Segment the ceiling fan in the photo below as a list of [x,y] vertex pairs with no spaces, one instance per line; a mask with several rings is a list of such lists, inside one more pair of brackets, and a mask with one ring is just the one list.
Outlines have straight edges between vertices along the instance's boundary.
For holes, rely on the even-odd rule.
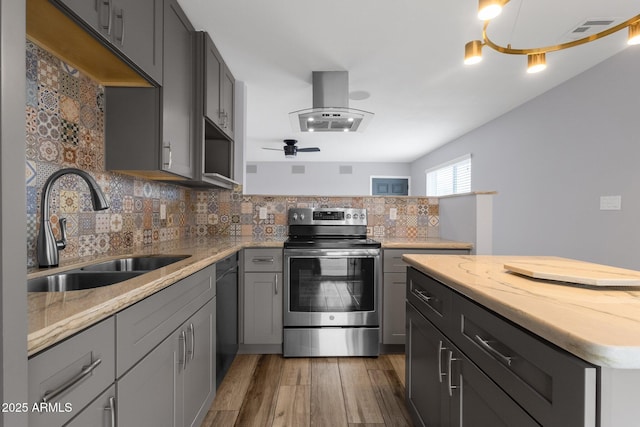
[[[283,146],[284,153],[286,158],[291,158],[296,156],[298,152],[320,152],[320,149],[317,147],[299,148],[296,144],[298,141],[294,139],[286,139],[282,141],[287,145]],[[280,149],[271,148],[263,147],[263,149],[267,150],[271,150],[280,151]]]

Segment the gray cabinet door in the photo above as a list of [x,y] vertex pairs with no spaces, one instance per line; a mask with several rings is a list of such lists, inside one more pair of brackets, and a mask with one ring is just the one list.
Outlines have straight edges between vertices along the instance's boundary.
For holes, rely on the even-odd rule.
[[109,21],[111,10],[110,1],[106,0],[97,0],[93,1],[79,0],[52,0],[53,3],[59,6],[63,9],[76,15],[83,23],[96,31],[106,35],[109,28]]
[[[162,74],[163,58],[162,54],[163,42],[162,38],[163,14],[163,0],[113,0],[112,33],[112,42],[134,63],[158,83],[162,84]],[[102,0],[98,0],[98,4],[104,2]]]
[[186,351],[184,336],[178,331],[167,338],[130,371],[117,382],[118,406],[117,410],[118,426],[155,427],[159,426],[176,427],[181,427],[183,417],[181,411],[180,396],[182,379],[181,374],[184,364],[184,355]]
[[406,402],[415,424],[422,426],[443,426],[448,425],[448,403],[443,397],[443,388],[447,377],[440,374],[443,372],[442,357],[447,345],[445,337],[415,310],[411,305],[407,303],[407,331],[406,354]]
[[406,275],[406,273],[385,273],[383,275],[383,319],[382,323],[383,337],[383,344],[405,344],[406,327],[405,322]]
[[82,410],[72,421],[65,425],[65,427],[116,427],[116,410],[117,406],[115,385],[112,385],[95,400]]
[[235,93],[235,79],[226,64],[223,66],[220,84],[221,99],[220,103],[221,117],[221,128],[232,140],[234,137],[234,115]]
[[182,326],[187,335],[187,366],[184,372],[184,394],[183,398],[184,406],[184,427],[199,427],[207,413],[215,393],[215,307],[215,298],[210,301]]
[[166,0],[164,11],[164,44],[163,55],[164,59],[162,94],[163,121],[162,126],[162,169],[189,178],[194,178],[195,155],[194,150],[194,118],[193,114],[195,94],[194,55],[194,40],[195,34],[193,28],[176,0]]
[[244,344],[282,344],[283,324],[282,319],[283,313],[282,284],[282,273],[262,272],[260,273],[246,273],[244,287]]
[[204,107],[204,115],[214,124],[220,127],[220,87],[221,75],[224,63],[223,60],[209,36],[205,33],[205,47],[206,89]]

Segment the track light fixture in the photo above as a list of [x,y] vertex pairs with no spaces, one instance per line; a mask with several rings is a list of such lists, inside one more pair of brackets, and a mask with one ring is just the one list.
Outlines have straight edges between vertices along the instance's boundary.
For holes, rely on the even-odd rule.
[[522,49],[512,48],[510,44],[502,46],[492,41],[487,35],[487,29],[491,20],[500,14],[503,8],[510,0],[478,0],[478,18],[484,21],[482,36],[482,40],[475,40],[468,42],[465,46],[464,64],[478,64],[482,59],[482,46],[487,46],[496,51],[504,54],[521,55],[527,55],[528,64],[527,73],[536,73],[546,68],[546,53],[570,48],[591,42],[617,32],[628,27],[628,45],[635,45],[640,44],[640,14],[633,17],[619,24],[602,31],[574,41],[543,47]]

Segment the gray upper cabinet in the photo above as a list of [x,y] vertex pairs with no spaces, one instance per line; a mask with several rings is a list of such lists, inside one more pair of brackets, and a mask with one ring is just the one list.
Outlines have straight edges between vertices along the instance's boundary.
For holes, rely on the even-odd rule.
[[193,178],[195,173],[196,154],[194,149],[195,133],[194,129],[195,69],[194,61],[195,33],[185,14],[175,0],[164,0],[164,31],[163,56],[166,60],[163,66],[163,83],[161,88],[129,88],[109,87],[105,88],[106,112],[105,122],[106,126],[105,161],[106,169],[141,176],[146,178],[173,181],[177,183]]
[[162,56],[163,0],[53,0],[51,1],[60,7],[93,33],[98,35],[107,42],[108,47],[118,53],[142,71],[158,84],[162,84],[163,79]]
[[223,59],[210,37],[204,34],[205,62],[205,92],[204,115],[226,135],[232,140],[234,137],[234,118],[233,114],[235,98],[234,100],[234,93],[235,79]]

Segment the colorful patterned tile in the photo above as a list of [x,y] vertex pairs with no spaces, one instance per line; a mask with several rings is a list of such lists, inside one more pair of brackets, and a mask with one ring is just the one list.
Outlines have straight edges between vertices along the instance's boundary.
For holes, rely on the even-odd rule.
[[58,141],[60,138],[60,127],[61,121],[57,114],[57,110],[53,112],[45,109],[39,109],[37,112],[37,133],[39,137],[50,140],[54,141]]
[[70,144],[75,146],[79,146],[79,128],[78,124],[63,118],[61,119],[60,132],[60,138],[63,143]]
[[61,94],[59,98],[59,102],[60,116],[62,120],[63,128],[65,124],[65,120],[72,123],[77,124],[79,123],[79,116],[80,106],[77,100],[73,98],[66,95]]

